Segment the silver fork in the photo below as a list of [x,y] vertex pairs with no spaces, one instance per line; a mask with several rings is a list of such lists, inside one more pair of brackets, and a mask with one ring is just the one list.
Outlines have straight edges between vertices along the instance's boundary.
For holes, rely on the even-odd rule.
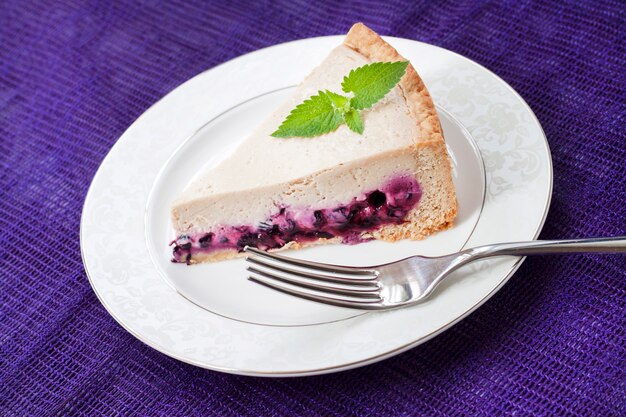
[[423,300],[453,271],[476,260],[505,255],[521,256],[539,254],[553,254],[595,252],[611,253],[616,252],[626,252],[626,236],[617,237],[565,240],[533,241],[497,244],[476,247],[445,256],[434,257],[414,256],[387,264],[364,267],[343,266],[311,262],[268,253],[251,247],[243,248],[248,255],[246,259],[250,265],[247,269],[252,275],[248,278],[254,282],[291,295],[318,302],[344,307],[367,310],[383,310],[415,304]]

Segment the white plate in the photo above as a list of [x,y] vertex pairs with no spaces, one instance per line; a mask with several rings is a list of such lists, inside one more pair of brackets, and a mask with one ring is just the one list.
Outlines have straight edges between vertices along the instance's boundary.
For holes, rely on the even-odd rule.
[[[389,357],[419,344],[459,321],[494,294],[517,268],[521,259],[511,257],[485,261],[459,270],[423,304],[395,311],[368,313],[299,300],[248,282],[242,259],[191,267],[170,263],[168,211],[171,200],[201,168],[215,164],[231,152],[259,122],[289,94],[291,89],[343,39],[339,35],[291,42],[251,53],[204,72],[178,87],[143,114],[116,143],[95,176],[85,202],[81,225],[81,250],[90,282],[103,305],[123,327],[147,344],[168,355],[205,368],[240,374],[274,376],[318,374],[356,367]],[[381,263],[419,253],[429,255],[449,253],[465,247],[497,242],[535,239],[548,211],[552,184],[550,151],[539,123],[524,101],[503,81],[479,65],[446,50],[406,39],[386,38],[412,62],[425,81],[438,107],[454,166],[460,213],[454,228],[419,242],[371,242],[355,246],[333,245],[288,252],[292,256],[337,263],[360,265]]]

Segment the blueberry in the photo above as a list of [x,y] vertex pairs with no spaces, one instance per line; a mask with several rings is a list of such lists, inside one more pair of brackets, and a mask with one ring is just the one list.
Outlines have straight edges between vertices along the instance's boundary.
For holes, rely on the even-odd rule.
[[208,233],[203,236],[203,237],[199,239],[199,243],[201,248],[205,248],[209,246],[214,236],[214,234],[212,233]]
[[324,225],[326,222],[325,216],[321,210],[318,210],[314,211],[315,222],[314,223],[314,227],[318,228]]
[[365,217],[358,220],[358,226],[363,229],[368,229],[378,225],[379,222],[378,222],[377,218],[371,217]]
[[351,208],[346,216],[347,221],[351,223],[353,223],[358,222],[357,218],[360,211],[361,211],[361,207],[357,206],[355,206]]
[[372,206],[376,208],[380,208],[382,206],[386,203],[386,194],[378,190],[374,191],[375,192],[370,193],[367,199],[368,203]]
[[246,246],[253,246],[258,242],[259,238],[259,234],[251,233],[245,233],[240,237],[236,244],[238,248],[242,248]]
[[282,234],[278,225],[276,224],[275,224],[265,232],[270,236],[281,236]]
[[191,242],[186,243],[181,245],[179,245],[180,249],[187,251],[191,249],[192,245]]

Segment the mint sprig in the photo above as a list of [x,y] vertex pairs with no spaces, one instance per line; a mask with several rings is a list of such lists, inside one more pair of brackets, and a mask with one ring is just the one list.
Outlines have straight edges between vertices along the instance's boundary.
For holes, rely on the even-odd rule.
[[319,91],[317,95],[312,96],[294,108],[281,125],[277,131],[272,134],[272,136],[279,137],[313,137],[336,130],[343,121],[342,111],[337,107],[338,97],[345,98],[328,91]]
[[364,130],[363,123],[360,112],[357,110],[352,108],[343,114],[343,118],[350,129],[358,134],[362,134]]
[[379,62],[357,68],[351,71],[348,76],[344,77],[342,88],[344,92],[348,93],[353,92],[354,96],[350,101],[351,107],[358,110],[369,108],[384,97],[400,80],[405,72],[408,62]]
[[406,61],[396,62],[377,62],[359,67],[351,71],[344,79],[342,83],[342,88],[345,93],[352,94],[349,97],[326,90],[320,91],[294,108],[272,135],[279,138],[298,137],[314,137],[336,130],[342,123],[346,123],[351,130],[359,134],[363,134],[364,128],[361,111],[370,108],[384,97],[400,80],[404,74],[408,65]]

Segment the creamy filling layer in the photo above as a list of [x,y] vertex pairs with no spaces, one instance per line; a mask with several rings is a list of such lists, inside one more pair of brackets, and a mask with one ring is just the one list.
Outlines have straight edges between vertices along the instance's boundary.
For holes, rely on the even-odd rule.
[[415,178],[410,175],[400,175],[390,180],[377,189],[367,192],[343,205],[315,210],[304,207],[277,207],[277,211],[262,222],[256,225],[222,225],[210,231],[179,236],[173,243],[173,262],[191,263],[195,255],[222,250],[234,250],[241,252],[246,245],[255,247],[263,250],[278,249],[291,242],[304,243],[322,239],[340,238],[344,244],[357,244],[371,239],[361,236],[365,232],[372,231],[386,224],[401,224],[409,212],[418,204],[421,197],[421,189]]

